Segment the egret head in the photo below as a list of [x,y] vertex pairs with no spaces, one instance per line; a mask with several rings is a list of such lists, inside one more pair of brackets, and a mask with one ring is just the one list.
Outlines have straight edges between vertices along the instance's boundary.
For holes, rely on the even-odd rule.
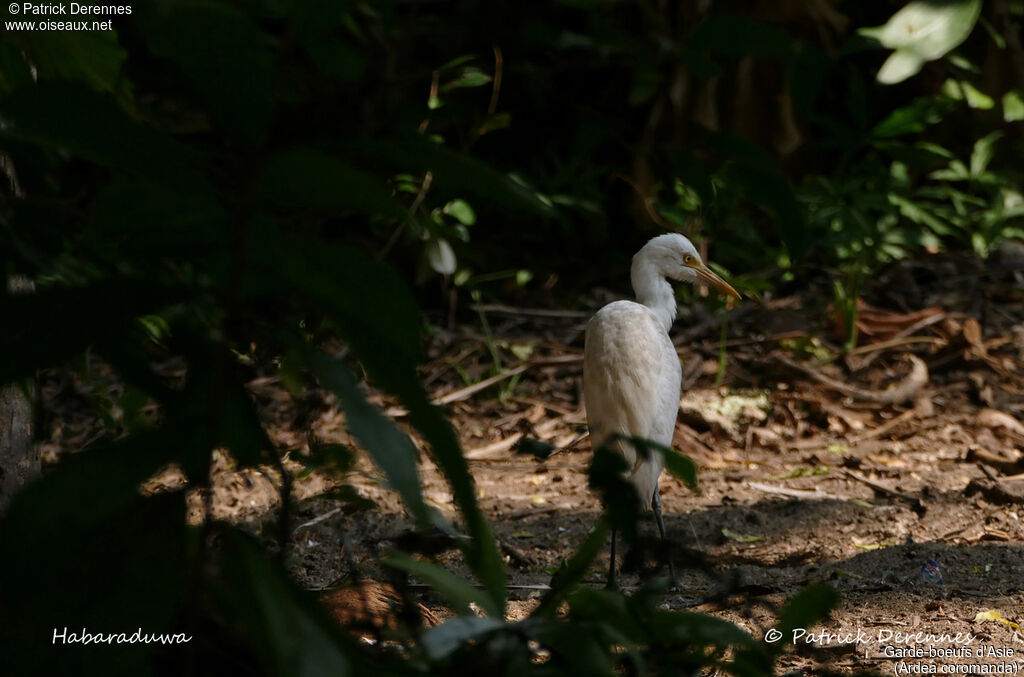
[[726,294],[741,298],[739,293],[729,284],[705,265],[696,249],[689,239],[678,233],[667,233],[651,239],[634,257],[634,265],[642,261],[653,265],[656,270],[665,277],[692,284],[701,283],[718,288]]

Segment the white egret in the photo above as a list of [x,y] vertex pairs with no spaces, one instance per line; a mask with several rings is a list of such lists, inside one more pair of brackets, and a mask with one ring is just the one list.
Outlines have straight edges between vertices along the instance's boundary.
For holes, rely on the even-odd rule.
[[[677,353],[668,333],[676,316],[677,306],[674,291],[667,278],[684,282],[709,284],[737,298],[741,298],[734,288],[707,267],[691,242],[680,234],[670,233],[654,237],[633,257],[631,271],[632,286],[638,302],[616,301],[601,308],[588,323],[585,336],[584,397],[592,445],[595,450],[605,445],[623,456],[627,463],[626,479],[635,487],[642,512],[653,509],[663,544],[665,533],[658,482],[663,466],[661,454],[640,452],[622,437],[639,437],[667,446],[671,446],[681,393],[681,368]],[[608,586],[615,587],[615,548],[616,532],[612,529]],[[670,574],[675,583],[675,572],[669,557]]]

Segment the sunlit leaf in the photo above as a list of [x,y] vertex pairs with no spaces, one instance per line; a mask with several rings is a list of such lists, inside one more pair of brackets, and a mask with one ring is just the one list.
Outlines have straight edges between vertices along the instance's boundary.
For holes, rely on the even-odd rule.
[[859,33],[876,40],[883,46],[895,50],[882,67],[877,76],[878,81],[885,84],[897,83],[917,73],[924,63],[941,57],[964,41],[971,32],[980,14],[982,0],[945,0],[941,1],[913,0],[893,15],[887,23],[879,27],[860,29]]
[[451,246],[448,241],[442,238],[430,238],[425,245],[425,254],[430,267],[439,274],[447,275],[454,273],[457,267],[457,258]]
[[970,172],[972,176],[977,177],[985,172],[995,152],[996,144],[1003,136],[1002,131],[995,131],[976,141],[972,150],[970,162]]
[[1009,90],[1002,98],[1001,104],[1003,109],[1003,119],[1007,122],[1014,122],[1024,120],[1024,96],[1017,90]]
[[971,108],[982,110],[987,110],[992,109],[995,105],[994,99],[980,91],[969,82],[964,81],[946,80],[942,86],[942,92],[949,98],[956,101],[964,100]]
[[720,530],[723,535],[730,540],[740,543],[754,543],[763,540],[764,536],[762,535],[753,535],[736,532],[724,527]]
[[461,223],[468,226],[474,225],[476,221],[476,216],[471,206],[466,201],[459,199],[448,202],[442,209],[443,213],[451,216]]

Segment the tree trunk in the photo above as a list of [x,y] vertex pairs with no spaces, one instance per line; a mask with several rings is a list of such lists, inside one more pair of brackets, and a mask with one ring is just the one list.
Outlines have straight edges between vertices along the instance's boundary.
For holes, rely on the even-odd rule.
[[[13,495],[41,472],[38,446],[34,444],[33,424],[34,420],[31,401],[19,384],[8,384],[0,387],[0,514],[5,510]],[[34,286],[30,279],[17,275],[9,278],[7,291],[11,294],[21,294],[30,293]]]
[[0,388],[0,513],[4,510],[15,493],[40,473],[40,463],[38,449],[33,440],[33,418],[30,400],[17,385],[12,384]]

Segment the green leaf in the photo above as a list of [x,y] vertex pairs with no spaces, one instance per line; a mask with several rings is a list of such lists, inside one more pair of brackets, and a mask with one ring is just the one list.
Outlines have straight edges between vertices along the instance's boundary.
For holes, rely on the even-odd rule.
[[561,564],[553,576],[551,582],[551,589],[542,600],[535,612],[537,616],[550,615],[555,613],[560,605],[580,582],[587,573],[591,564],[603,548],[610,530],[610,523],[603,517],[590,531],[584,541],[572,556]]
[[173,326],[174,341],[172,345],[186,360],[190,368],[188,381],[179,396],[167,408],[177,417],[190,423],[184,431],[190,436],[195,453],[182,457],[181,468],[192,481],[207,482],[210,447],[225,446],[240,465],[253,466],[269,460],[269,455],[276,450],[264,429],[251,395],[246,388],[236,354],[224,345],[213,340],[203,331],[182,322]]
[[204,258],[211,260],[219,256],[226,257],[229,247],[227,232],[227,211],[210,190],[178,190],[162,181],[117,179],[98,193],[92,205],[93,221],[87,232],[97,250],[119,266],[133,266],[137,274],[146,274],[157,260],[161,263],[169,259],[180,258],[193,262]]
[[911,105],[893,110],[889,115],[872,129],[872,134],[877,137],[888,138],[924,131],[927,127],[940,121],[951,108],[951,104],[943,99],[934,97],[922,97],[914,101]]
[[782,634],[782,640],[776,647],[780,649],[787,644],[792,642],[793,629],[809,629],[821,621],[839,602],[839,595],[829,584],[817,583],[806,587],[789,600],[781,611],[777,628]]
[[673,166],[676,176],[699,196],[700,203],[705,206],[713,205],[715,194],[710,175],[701,161],[688,152],[674,151],[671,155]]
[[478,87],[490,83],[492,78],[478,69],[470,67],[464,70],[459,76],[441,86],[440,91],[447,92],[459,88],[465,88]]
[[475,54],[467,54],[455,58],[436,69],[440,72],[444,72],[465,64],[477,58]]
[[720,647],[754,647],[758,645],[748,633],[729,621],[704,614],[682,611],[672,612],[660,611],[655,613],[651,621],[654,631],[652,639],[656,638],[666,643],[675,642],[691,645],[712,645]]
[[689,457],[678,452],[670,448],[665,448],[664,453],[666,468],[669,472],[680,480],[692,490],[696,492],[698,489],[697,467],[695,462]]
[[384,564],[407,572],[421,579],[446,600],[459,615],[474,615],[469,605],[474,604],[487,613],[488,617],[498,620],[502,619],[501,610],[488,595],[463,580],[459,577],[437,565],[415,559],[407,555],[398,553],[391,555],[383,560]]
[[[231,381],[224,388],[220,414],[221,420],[220,442],[228,449],[241,466],[255,466],[262,462],[268,462],[270,453],[276,453],[275,448],[264,429],[259,415],[251,396],[245,388],[239,376],[235,374]],[[224,359],[229,360],[229,356],[225,354]]]
[[398,492],[410,513],[423,528],[444,523],[439,514],[429,508],[424,501],[418,472],[416,451],[408,437],[387,417],[365,400],[350,370],[339,360],[317,353],[307,355],[308,363],[323,386],[335,393],[345,413],[348,430],[369,453],[376,463],[384,472],[392,489]]
[[[46,546],[46,541],[86,531],[132,503],[139,495],[138,486],[159,468],[175,458],[186,439],[174,425],[163,429],[131,437],[105,447],[69,455],[44,477],[29,485],[16,495],[3,517],[0,539],[6,552]],[[0,568],[14,567],[19,569],[33,565],[31,558],[2,558]]]
[[294,0],[282,3],[282,11],[290,14],[295,32],[314,64],[324,73],[352,83],[361,78],[365,70],[365,62],[360,52],[349,44],[352,39],[361,40],[358,29],[354,30],[349,13],[352,5],[335,3],[330,0]]
[[417,383],[417,390],[399,394],[410,413],[409,420],[420,432],[429,444],[435,461],[444,473],[452,489],[455,501],[459,508],[470,539],[460,539],[460,547],[468,565],[479,580],[486,585],[489,593],[497,608],[504,609],[506,584],[504,567],[497,542],[489,525],[477,503],[474,481],[468,470],[468,465],[451,424],[445,419],[438,408],[432,405]]
[[222,611],[232,623],[243,629],[251,650],[261,657],[270,674],[299,677],[314,675],[335,675],[366,674],[364,667],[357,667],[357,651],[341,635],[338,627],[308,593],[300,589],[286,574],[271,563],[259,546],[246,536],[233,530],[224,533],[219,543],[220,576],[216,588],[210,591],[219,600]]
[[[192,191],[203,189],[204,184],[187,150],[150,128],[141,126],[131,120],[108,95],[99,94],[82,86],[59,82],[22,88],[0,99],[0,109],[6,125],[0,136],[64,152],[108,168],[165,182],[169,185]],[[67,115],[68,110],[76,111],[74,115]]]
[[1009,90],[1002,98],[1001,104],[1003,109],[1003,119],[1007,122],[1014,122],[1024,120],[1024,97],[1019,90]]
[[472,640],[477,640],[503,627],[504,623],[499,619],[488,617],[478,617],[462,616],[448,621],[425,632],[421,639],[422,645],[428,656],[435,660],[440,660],[448,656]]
[[271,222],[260,222],[252,233],[251,252],[254,267],[278,280],[274,288],[285,288],[306,296],[334,321],[343,337],[366,367],[376,384],[396,394],[419,388],[415,370],[420,357],[421,320],[416,302],[405,284],[393,270],[354,248],[329,244],[306,238],[297,233],[283,233]]
[[352,449],[344,445],[335,443],[315,444],[310,448],[310,464],[322,467],[326,466],[340,472],[347,472],[355,466],[356,456]]
[[488,115],[476,130],[478,135],[482,136],[488,133],[508,128],[511,124],[511,117],[510,113],[505,112]]
[[36,30],[18,34],[19,42],[23,43],[26,54],[37,71],[40,81],[61,80],[80,83],[94,90],[114,94],[125,107],[131,107],[131,92],[128,80],[121,76],[121,67],[126,57],[126,51],[120,46],[116,31],[48,31]]
[[876,79],[883,84],[897,83],[917,73],[926,61],[938,59],[963,42],[972,31],[981,11],[981,0],[913,0],[893,15],[887,23],[879,27],[859,29],[860,34],[878,41],[882,46],[895,50],[879,71]]
[[721,533],[730,540],[741,543],[750,543],[762,541],[765,536],[759,535],[752,535],[739,533],[724,527],[720,531]]
[[950,79],[945,81],[942,86],[941,91],[945,96],[954,101],[965,101],[970,108],[982,110],[989,110],[995,107],[995,101],[989,96],[985,94],[973,86],[970,82],[964,81],[958,81]]
[[205,100],[227,134],[253,142],[270,122],[273,108],[273,89],[275,74],[274,58],[269,46],[269,38],[250,16],[224,3],[186,1],[154,5],[139,12],[139,21],[146,27],[145,34],[155,54],[172,62],[181,70],[186,80]]
[[920,205],[894,193],[889,193],[888,198],[890,202],[898,207],[901,214],[915,223],[927,226],[940,235],[948,235],[953,233],[951,226]]
[[636,488],[625,479],[629,469],[622,446],[629,443],[625,440],[612,438],[594,450],[588,473],[588,486],[600,495],[605,515],[610,523],[610,527],[615,528],[628,541],[634,540],[636,533],[636,525],[640,509]]
[[136,317],[156,312],[165,304],[176,299],[174,290],[151,286],[134,279],[114,279],[85,287],[41,289],[30,295],[0,296],[0,317],[4,317],[5,329],[0,336],[0,384],[30,376],[35,370],[66,360],[91,345],[115,341],[137,330]]
[[[543,618],[531,617],[525,625],[529,636],[551,652],[553,665],[563,669],[555,674],[603,675],[613,677],[618,674],[612,664],[612,651],[600,638],[600,634],[583,621],[576,623]],[[596,624],[606,619],[593,619]]]
[[385,182],[370,174],[354,168],[342,161],[316,149],[297,147],[279,152],[268,161],[257,184],[257,191],[265,201],[276,206],[303,209],[315,209],[328,211],[359,210],[369,215],[400,219],[406,216],[405,210],[393,199]]
[[653,441],[638,437],[628,437],[626,438],[642,454],[656,453],[661,455],[666,469],[694,491],[698,490],[697,466],[692,459],[670,447]]
[[447,203],[442,209],[443,213],[451,216],[464,225],[471,226],[475,224],[476,220],[476,216],[471,206],[463,200],[459,199],[455,199]]
[[[182,421],[176,419],[160,430],[131,437],[109,445],[68,455],[58,465],[17,493],[0,520],[0,550],[18,556],[0,558],[0,644],[4,649],[5,669],[20,673],[107,675],[110,667],[96,664],[94,656],[67,646],[63,652],[40,652],[39,647],[51,637],[55,628],[80,633],[83,626],[91,632],[133,632],[140,626],[153,633],[186,631],[170,624],[184,592],[186,518],[184,491],[146,498],[140,495],[139,485],[186,450],[190,443]],[[144,672],[151,654],[144,645],[124,646],[114,654],[129,673]]]
[[481,201],[546,217],[554,214],[551,207],[545,203],[531,190],[485,164],[432,142],[419,134],[405,136],[397,142],[359,141],[354,143],[355,148],[376,160],[383,159],[391,163],[393,170],[418,173],[433,172],[434,184],[438,189],[477,196]]
[[995,131],[976,141],[972,150],[970,161],[970,172],[973,177],[977,177],[985,172],[994,154],[997,141],[1003,137],[1002,131]]
[[727,168],[721,175],[722,180],[734,182],[736,188],[741,191],[744,198],[770,215],[792,260],[800,259],[808,250],[808,229],[805,224],[804,214],[797,201],[791,185],[786,178],[780,175],[773,161],[760,159],[754,151],[746,151],[752,154],[750,158]]
[[326,246],[322,243],[308,241],[294,234],[282,235],[269,224],[263,224],[251,244],[254,261],[302,293],[317,301],[335,320],[339,332],[376,385],[397,396],[409,411],[408,420],[423,436],[435,461],[449,482],[455,502],[460,509],[469,538],[460,540],[460,545],[469,567],[488,590],[497,605],[503,605],[505,597],[505,573],[497,542],[476,501],[476,489],[454,430],[438,408],[433,405],[419,382],[416,370],[420,352],[420,319],[416,304],[407,287],[395,273],[370,257],[351,248]]
[[[117,466],[108,467],[109,474],[95,474],[92,469],[74,485],[83,491],[68,490],[68,473],[57,466],[62,478],[46,489],[37,484],[24,491],[33,495],[16,498],[19,513],[7,515],[0,527],[0,541],[5,552],[18,554],[0,563],[0,593],[4,612],[0,622],[0,642],[6,674],[71,674],[97,677],[111,674],[111,663],[96,660],[92,647],[56,642],[62,651],[42,651],[41,646],[53,646],[53,633],[123,635],[126,641],[137,632],[156,635],[181,633],[181,638],[192,637],[193,629],[176,613],[186,593],[187,556],[185,495],[184,491],[143,498]],[[116,674],[148,674],[152,669],[160,645],[126,642],[101,646],[109,661],[116,661]],[[138,448],[139,455],[155,461],[157,455]],[[111,488],[117,499],[112,501],[104,494]],[[73,464],[76,470],[85,470],[88,464]]]
[[430,266],[437,274],[448,275],[455,273],[457,266],[457,261],[455,253],[448,241],[443,238],[430,238],[425,245],[425,255]]

